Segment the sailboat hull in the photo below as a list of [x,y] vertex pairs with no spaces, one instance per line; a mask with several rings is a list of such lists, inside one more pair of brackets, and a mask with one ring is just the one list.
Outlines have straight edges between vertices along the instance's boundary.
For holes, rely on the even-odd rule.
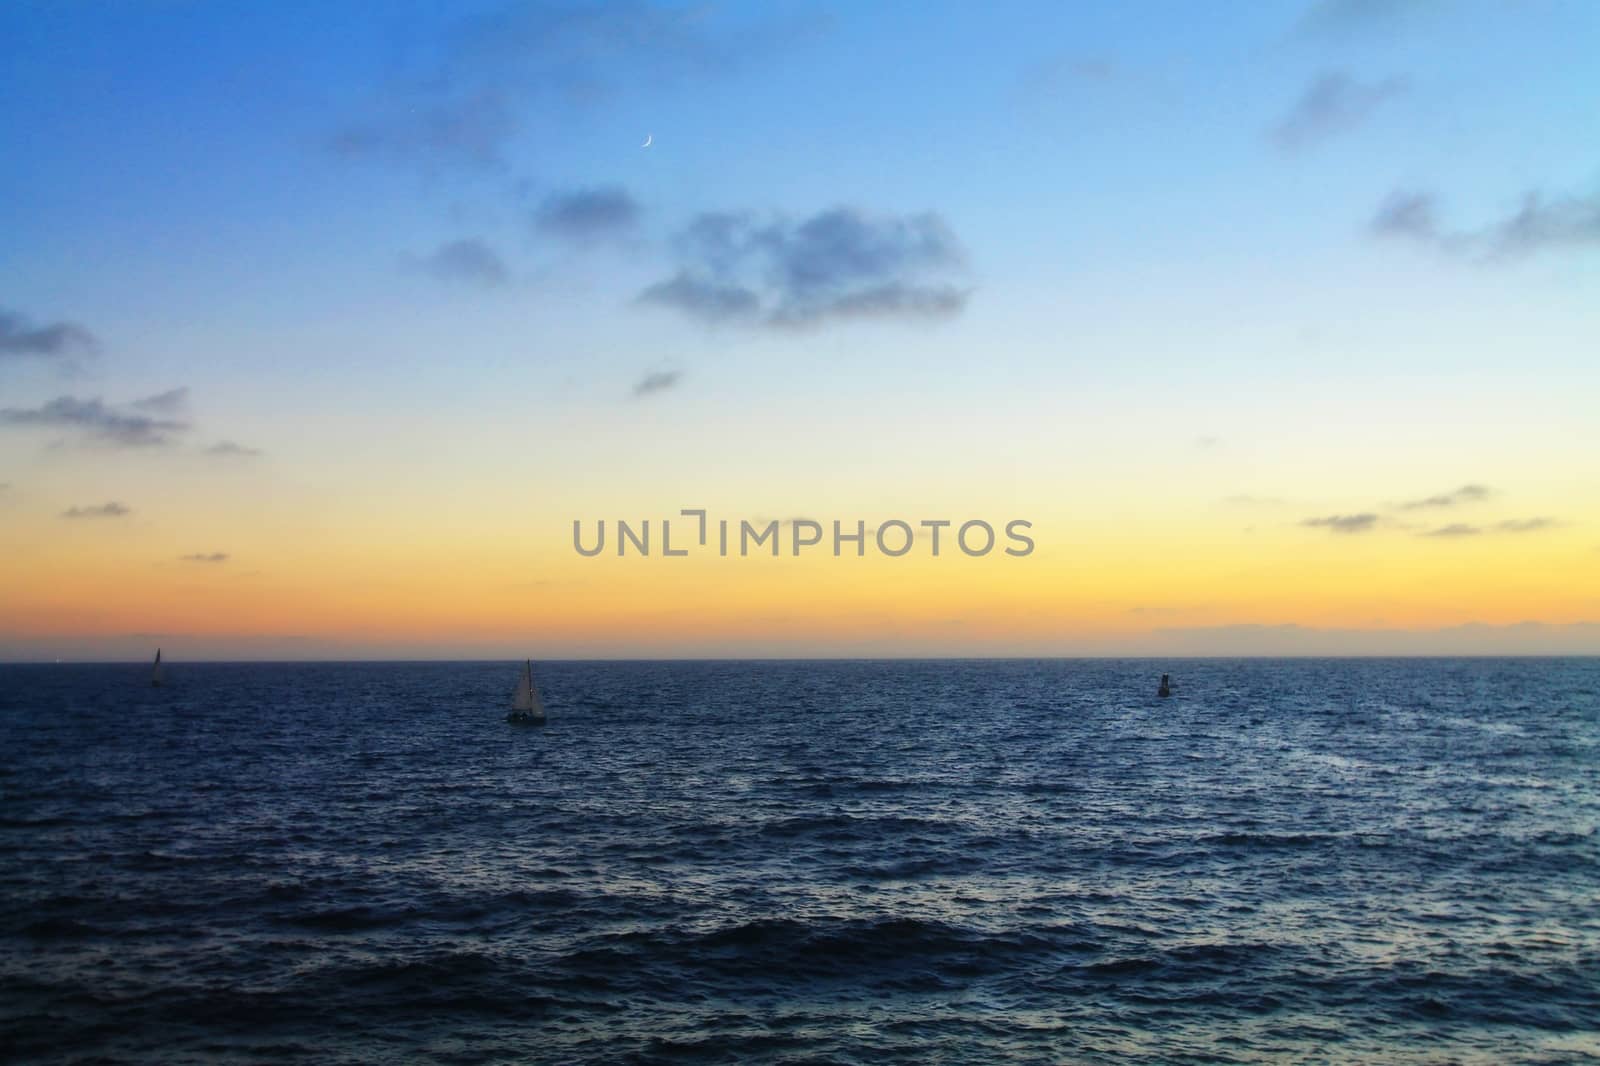
[[544,725],[546,720],[544,715],[520,711],[514,711],[507,714],[506,719],[508,723],[519,725]]

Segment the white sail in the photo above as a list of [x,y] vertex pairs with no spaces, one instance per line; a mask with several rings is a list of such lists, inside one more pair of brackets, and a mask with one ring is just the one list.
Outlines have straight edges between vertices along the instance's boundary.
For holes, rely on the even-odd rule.
[[542,717],[545,712],[531,673],[531,661],[527,661],[519,679],[513,699],[513,711],[531,714]]
[[159,648],[155,657],[151,678],[151,684],[157,686],[163,684],[163,671],[161,661],[161,653]]

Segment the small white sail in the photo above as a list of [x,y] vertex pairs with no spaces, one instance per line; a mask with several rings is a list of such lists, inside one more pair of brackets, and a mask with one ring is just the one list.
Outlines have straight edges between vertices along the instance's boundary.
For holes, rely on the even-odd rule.
[[545,712],[531,673],[531,661],[525,661],[524,669],[519,679],[513,699],[513,711],[543,717]]
[[164,681],[161,659],[161,652],[159,647],[154,661],[151,678],[151,686],[160,686]]

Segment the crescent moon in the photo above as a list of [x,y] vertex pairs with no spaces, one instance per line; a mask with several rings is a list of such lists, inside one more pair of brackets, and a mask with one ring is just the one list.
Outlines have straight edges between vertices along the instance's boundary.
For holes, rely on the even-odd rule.
[[652,145],[653,139],[653,132],[647,135],[645,141],[639,146],[642,148],[648,148]]

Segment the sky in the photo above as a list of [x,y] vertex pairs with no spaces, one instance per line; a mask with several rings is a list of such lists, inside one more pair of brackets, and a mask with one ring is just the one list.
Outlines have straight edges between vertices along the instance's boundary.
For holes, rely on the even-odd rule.
[[[0,9],[0,660],[233,659],[1600,653],[1600,65],[1600,6],[1581,0],[1287,0],[1246,4],[352,3],[15,2]],[[716,522],[778,523],[779,555],[716,551]],[[967,521],[995,529],[996,548],[969,556],[950,541]],[[617,554],[619,520],[652,531],[651,553]],[[899,520],[915,535],[903,556],[878,545]],[[701,548],[685,509],[706,511],[712,534]],[[867,537],[832,552],[833,522]],[[1014,520],[1033,550],[1007,555]]]

